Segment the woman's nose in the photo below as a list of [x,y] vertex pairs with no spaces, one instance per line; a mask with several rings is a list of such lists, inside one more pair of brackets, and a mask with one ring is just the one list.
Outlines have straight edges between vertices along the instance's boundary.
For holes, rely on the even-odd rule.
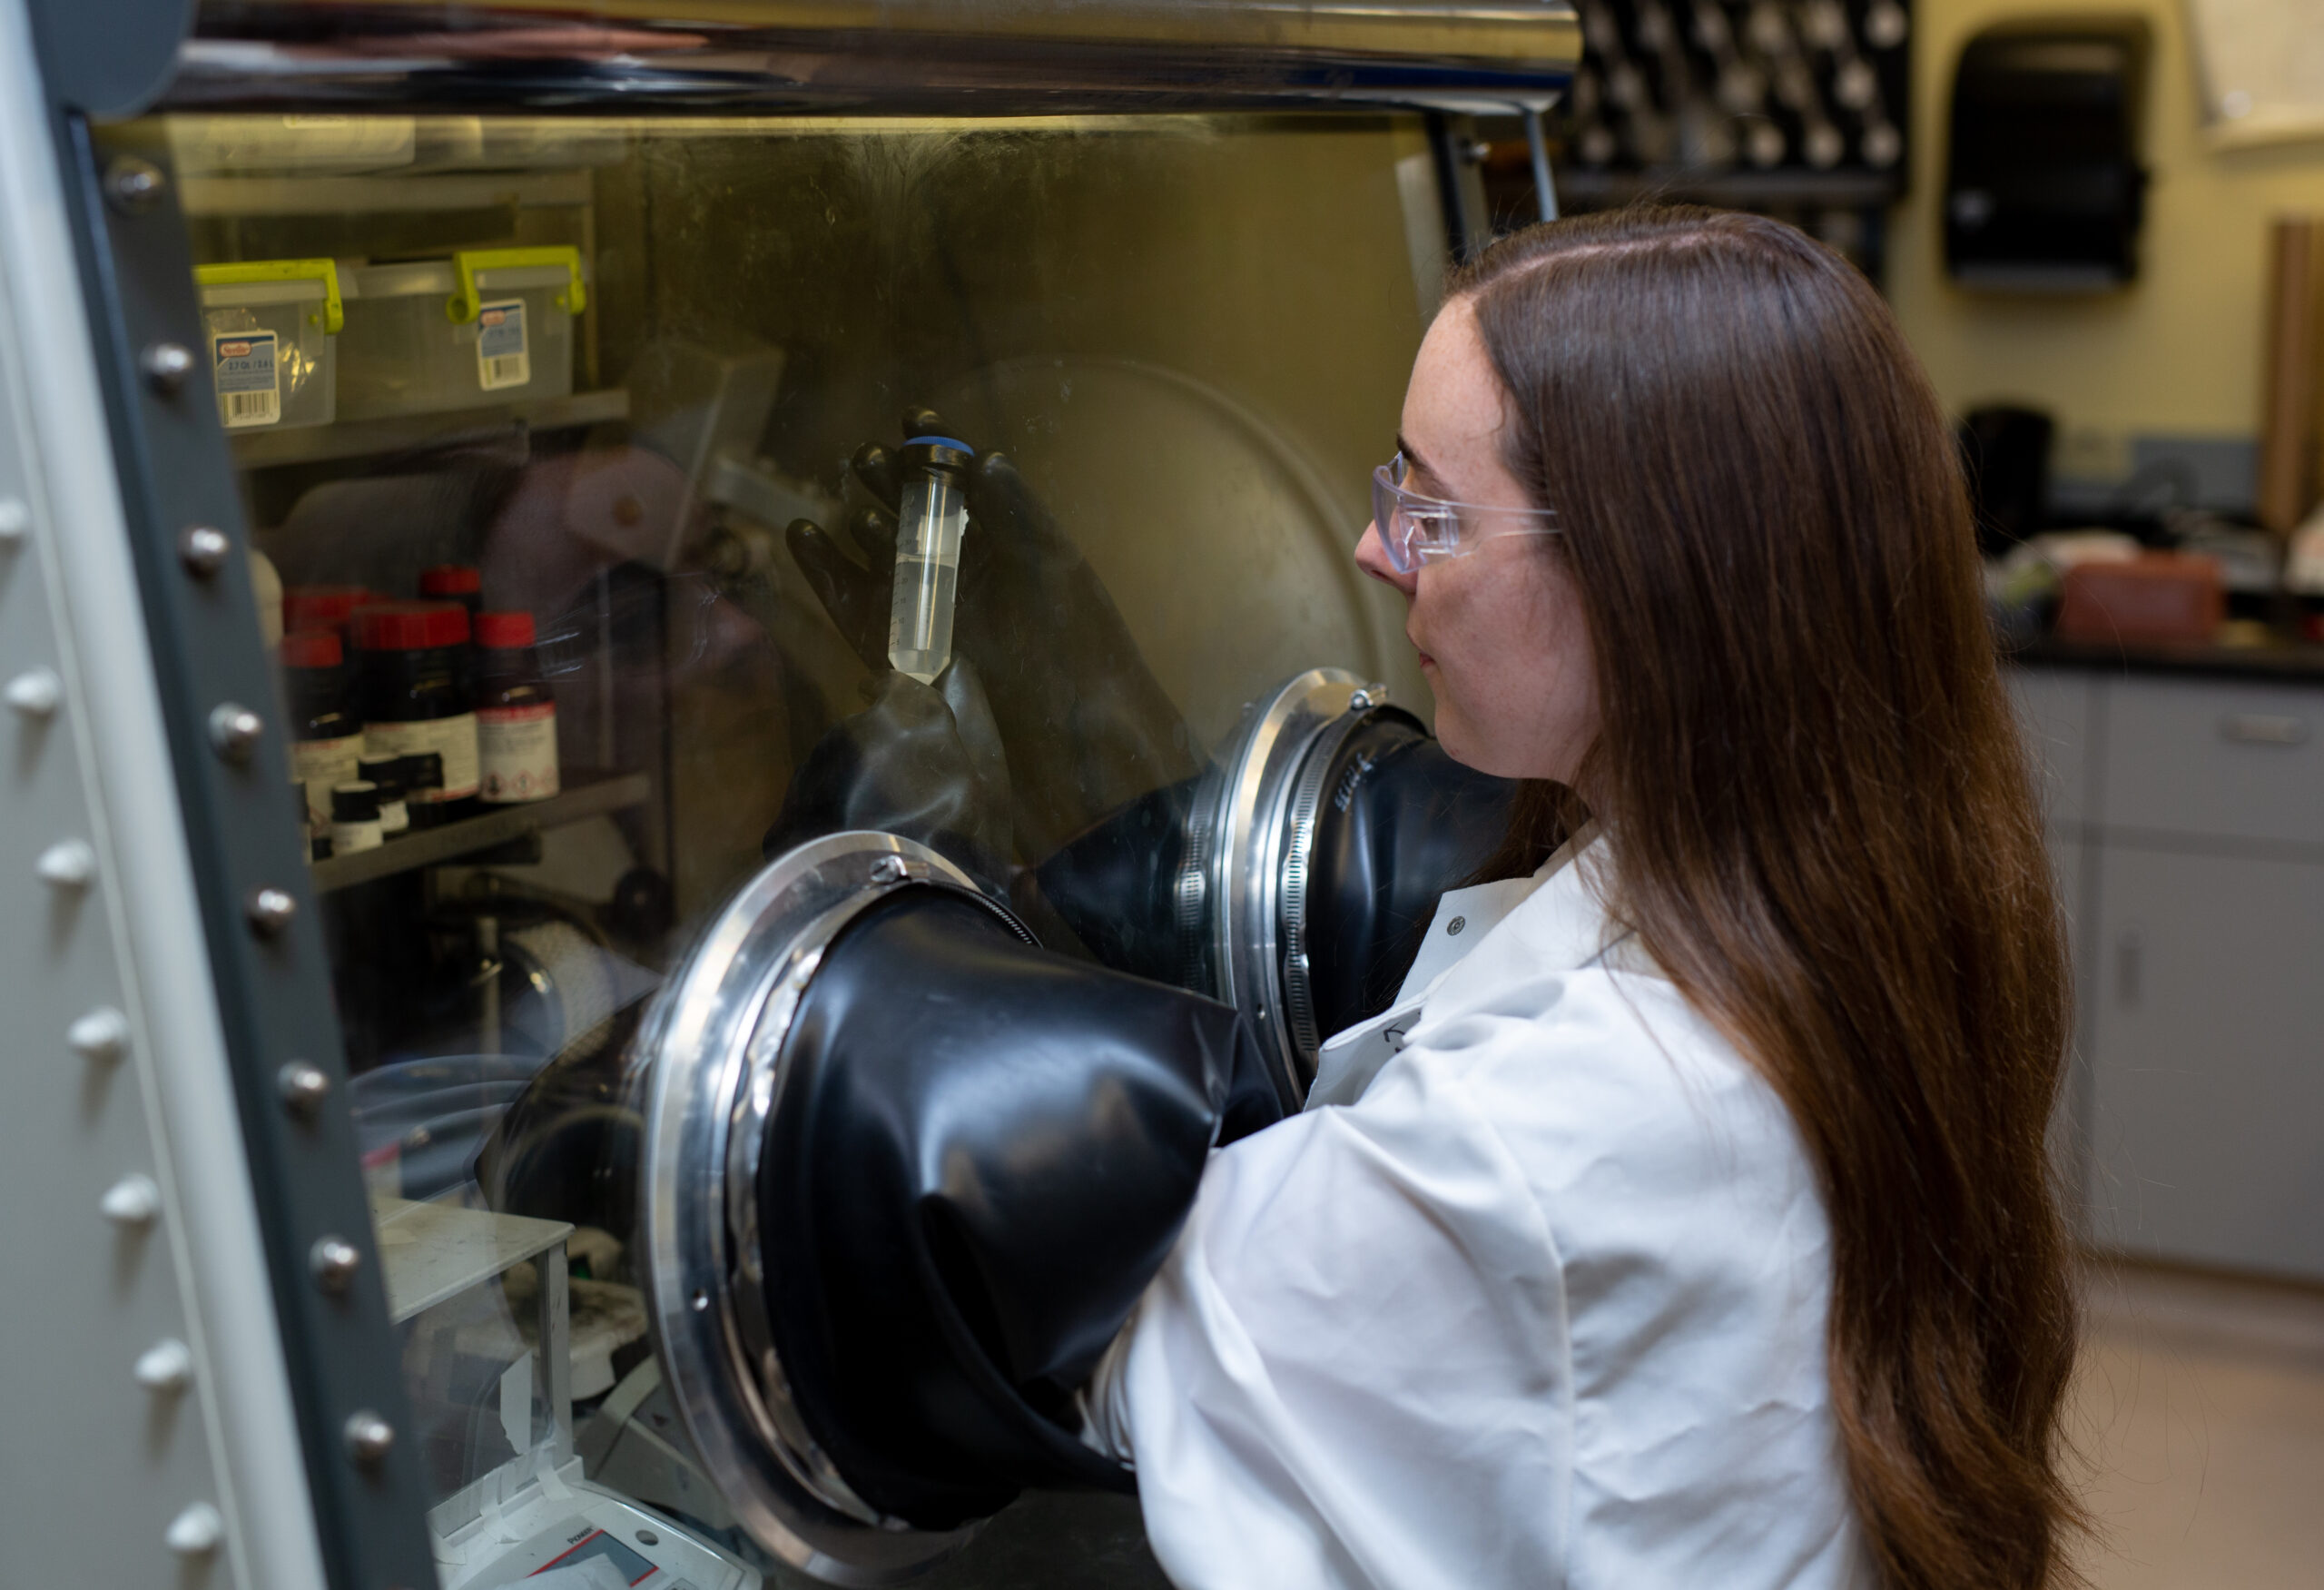
[[1355,560],[1360,569],[1368,575],[1395,588],[1409,599],[1413,596],[1416,587],[1416,572],[1412,575],[1398,574],[1390,564],[1375,522],[1368,523],[1355,550]]

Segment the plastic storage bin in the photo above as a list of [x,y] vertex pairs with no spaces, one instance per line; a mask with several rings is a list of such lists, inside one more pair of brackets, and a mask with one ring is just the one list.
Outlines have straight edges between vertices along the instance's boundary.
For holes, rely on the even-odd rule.
[[221,421],[229,430],[262,427],[289,428],[329,424],[335,417],[335,346],[344,323],[339,272],[334,262],[323,259],[217,263],[196,268],[205,329],[205,354],[210,363]]
[[347,327],[340,344],[339,411],[350,420],[411,415],[566,396],[572,392],[573,321],[586,305],[578,250],[561,246],[462,252],[452,259],[354,268],[349,274]]

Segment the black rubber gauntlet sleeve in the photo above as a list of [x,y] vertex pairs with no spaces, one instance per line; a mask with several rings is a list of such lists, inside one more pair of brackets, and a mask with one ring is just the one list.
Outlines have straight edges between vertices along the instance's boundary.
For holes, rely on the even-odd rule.
[[1129,1488],[1127,1469],[1084,1447],[1068,1426],[1069,1403],[1171,1250],[1214,1143],[1273,1119],[1276,1109],[1247,1030],[1229,1007],[1024,944],[990,914],[943,890],[906,888],[870,908],[828,948],[791,1027],[758,1189],[771,1328],[796,1402],[818,1444],[866,1503],[925,1528],[943,1528],[997,1511],[1026,1486]]

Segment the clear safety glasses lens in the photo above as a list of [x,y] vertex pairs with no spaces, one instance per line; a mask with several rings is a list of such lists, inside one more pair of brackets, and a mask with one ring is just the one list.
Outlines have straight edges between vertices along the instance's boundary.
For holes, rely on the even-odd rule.
[[1408,466],[1401,455],[1373,471],[1373,517],[1389,565],[1398,574],[1412,574],[1424,560],[1465,555],[1489,537],[1498,534],[1543,535],[1558,533],[1554,510],[1495,508],[1451,502],[1411,494],[1401,487]]

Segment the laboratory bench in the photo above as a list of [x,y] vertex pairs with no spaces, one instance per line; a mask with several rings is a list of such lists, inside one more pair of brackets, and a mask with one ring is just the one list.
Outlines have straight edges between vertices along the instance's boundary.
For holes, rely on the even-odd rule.
[[2283,639],[2259,646],[2211,644],[2152,644],[2125,645],[2070,641],[2046,637],[2012,653],[2011,659],[2022,667],[2107,671],[2118,674],[2324,681],[2324,643]]
[[2059,1138],[2081,1192],[2086,1238],[2097,1248],[2164,1261],[2315,1280],[2324,1269],[2324,1064],[2318,1064],[2324,1014],[2324,647],[2122,649],[2044,644],[2015,656],[2009,680],[2041,770],[2046,831],[2072,933],[2076,989],[2075,1052]]

